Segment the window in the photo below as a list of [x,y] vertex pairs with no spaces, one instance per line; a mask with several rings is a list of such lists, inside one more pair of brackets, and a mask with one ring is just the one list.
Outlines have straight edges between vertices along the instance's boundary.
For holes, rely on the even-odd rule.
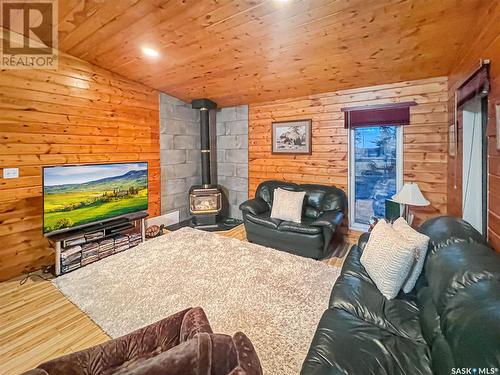
[[367,230],[370,220],[374,217],[380,218],[385,216],[385,201],[393,196],[402,186],[402,169],[403,164],[402,149],[402,126],[372,126],[370,127],[358,127],[350,129],[349,166],[349,203],[350,211],[349,215],[350,227],[356,230]]

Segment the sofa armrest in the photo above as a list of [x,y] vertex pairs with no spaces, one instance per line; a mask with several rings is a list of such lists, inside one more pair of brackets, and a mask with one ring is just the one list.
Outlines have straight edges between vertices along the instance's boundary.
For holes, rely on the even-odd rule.
[[242,211],[251,213],[255,215],[258,215],[265,212],[269,210],[269,206],[267,202],[258,196],[257,198],[248,200],[242,203],[241,203],[239,207]]
[[22,375],[49,375],[49,373],[44,370],[39,368],[35,368],[35,369],[30,370],[21,374]]
[[358,247],[359,247],[361,251],[363,251],[369,239],[370,235],[370,233],[368,232],[364,232],[359,238],[358,243]]
[[327,211],[323,213],[317,218],[317,219],[310,224],[311,226],[322,227],[329,227],[333,230],[334,230],[341,224],[344,217],[344,214],[340,211]]

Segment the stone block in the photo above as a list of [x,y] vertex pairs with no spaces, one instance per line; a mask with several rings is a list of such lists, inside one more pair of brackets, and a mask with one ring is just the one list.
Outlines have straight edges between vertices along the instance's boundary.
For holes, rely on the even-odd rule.
[[173,149],[173,135],[165,134],[160,134],[160,149],[166,149],[168,150]]
[[242,215],[241,210],[240,210],[238,205],[230,205],[229,208],[229,215],[231,218],[242,219]]
[[226,194],[228,202],[231,205],[236,205],[236,203],[237,201],[235,192],[232,191],[228,191]]
[[187,194],[190,187],[194,185],[200,185],[201,183],[201,175],[198,175],[196,176],[187,177],[186,180],[186,191],[185,193]]
[[222,122],[233,121],[237,120],[236,107],[228,107],[224,108],[220,109],[222,110],[217,111],[216,117],[218,122]]
[[248,178],[248,164],[236,164],[236,174],[235,174],[237,177]]
[[184,150],[160,150],[160,157],[161,165],[168,165],[185,163],[186,161],[186,151]]
[[172,195],[162,195],[161,198],[161,213],[163,214],[173,209],[174,207],[174,196]]
[[220,175],[218,177],[218,184],[221,185],[227,189],[226,182],[228,178],[228,177]]
[[218,163],[217,166],[217,172],[219,176],[234,176],[236,172],[236,168],[235,164],[231,163]]
[[186,206],[179,209],[179,213],[180,221],[183,221],[188,219],[192,216],[191,215],[189,212],[189,208],[190,207]]
[[232,190],[240,192],[247,192],[248,190],[248,181],[246,178],[232,177],[226,177],[225,180],[224,186],[225,186],[230,190]]
[[193,109],[192,109],[190,104],[188,105],[179,105],[175,106],[174,111],[174,117],[177,119],[181,119],[186,121],[199,122],[199,110]]
[[236,148],[241,150],[246,149],[247,151],[248,147],[248,135],[237,135],[237,146]]
[[238,120],[240,121],[227,122],[225,125],[226,134],[231,135],[247,135],[248,133],[248,122],[245,120]]
[[225,136],[221,136],[217,137],[217,145],[218,149],[237,149],[242,146],[238,146],[238,137],[233,135],[227,136],[229,135],[223,135]]
[[181,208],[188,206],[189,204],[188,200],[189,200],[187,192],[185,192],[181,193],[175,194],[171,196],[172,206],[172,208],[178,209]]
[[238,204],[238,205],[248,200],[249,199],[248,195],[248,191],[244,192],[236,192],[237,197],[236,200],[236,204]]
[[226,133],[226,123],[217,121],[216,128],[216,132],[217,136],[225,135]]
[[243,164],[248,163],[248,150],[246,149],[242,149],[240,150],[236,149],[232,149],[230,150],[225,150],[225,160],[227,160],[236,163],[241,163]]
[[160,95],[160,104],[182,105],[186,104],[186,103],[179,99],[170,95],[161,92]]
[[174,165],[174,172],[175,178],[180,178],[191,177],[196,176],[200,174],[199,164],[193,163],[182,163],[184,164],[180,164]]
[[170,178],[172,179],[167,179],[166,183],[162,185],[162,191],[163,195],[172,195],[186,192],[187,191],[186,180],[183,178],[176,179]]
[[181,135],[185,134],[186,132],[186,128],[185,121],[173,119],[164,119],[160,120],[160,131],[162,134]]
[[162,185],[165,184],[168,179],[170,179],[175,178],[174,165],[162,165],[161,168],[161,179]]
[[236,107],[236,119],[239,120],[244,120],[248,121],[248,105],[241,105]]
[[185,121],[185,134],[190,135],[194,135],[199,136],[200,134],[200,126],[199,122],[189,121]]
[[179,150],[195,149],[199,149],[200,145],[199,144],[198,138],[197,136],[189,135],[175,135],[173,139],[173,145],[174,149]]
[[160,119],[172,119],[174,115],[174,107],[172,104],[168,103],[160,103],[160,109],[159,111]]
[[225,155],[226,151],[218,148],[217,151],[217,161],[218,163],[222,163],[226,161],[226,159]]
[[189,149],[191,150],[186,150],[186,159],[188,163],[201,163],[201,157],[200,150],[198,149]]

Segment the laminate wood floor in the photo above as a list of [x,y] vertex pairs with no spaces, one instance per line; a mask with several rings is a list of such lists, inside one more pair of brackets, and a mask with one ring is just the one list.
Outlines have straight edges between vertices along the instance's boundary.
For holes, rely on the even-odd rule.
[[[41,278],[46,276],[36,272],[22,285],[20,285],[21,277],[0,283],[0,375],[17,375],[36,366],[40,363],[53,358],[108,341],[109,337],[86,315],[68,300],[48,281]],[[241,225],[231,230],[217,233],[225,236],[235,238],[246,241],[245,228]],[[325,263],[335,266],[341,266],[344,258],[334,258],[324,260]],[[343,256],[347,252],[348,244],[341,251]]]

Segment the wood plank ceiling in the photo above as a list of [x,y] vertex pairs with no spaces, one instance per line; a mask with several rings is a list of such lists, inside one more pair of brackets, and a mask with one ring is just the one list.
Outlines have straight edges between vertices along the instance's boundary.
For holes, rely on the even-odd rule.
[[[265,101],[358,87],[445,75],[449,73],[462,42],[477,17],[489,1],[483,0],[259,0],[59,0],[60,28],[60,50],[187,101],[197,97],[209,97],[222,106]],[[161,55],[156,58],[144,57],[141,47],[155,48]]]

